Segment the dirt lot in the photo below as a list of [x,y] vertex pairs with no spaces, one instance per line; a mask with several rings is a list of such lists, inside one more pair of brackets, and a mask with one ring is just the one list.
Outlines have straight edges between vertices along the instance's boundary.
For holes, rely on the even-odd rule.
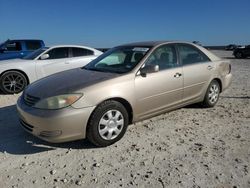
[[215,187],[220,188],[237,187],[250,188],[250,80],[250,59],[236,60],[231,56],[232,52],[214,51],[218,56],[231,59],[234,77],[231,87],[223,93],[216,107],[211,109],[203,109],[197,106],[186,107],[131,126],[123,139],[117,143],[107,148],[96,148],[86,141],[79,141],[62,144],[50,144],[42,141],[24,132],[18,122],[15,105],[18,95],[0,95],[0,187],[78,187],[188,187]]

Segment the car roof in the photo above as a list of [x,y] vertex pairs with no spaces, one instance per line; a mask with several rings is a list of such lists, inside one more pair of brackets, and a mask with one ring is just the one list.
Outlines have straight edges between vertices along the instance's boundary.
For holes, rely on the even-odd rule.
[[195,44],[191,42],[182,41],[172,40],[174,41],[166,40],[164,41],[153,41],[139,42],[131,43],[122,45],[119,47],[126,46],[130,46],[147,47],[155,47],[162,44],[169,44],[173,43],[173,44],[177,43],[182,44],[188,44],[194,46],[200,50],[204,53],[213,61],[220,60],[220,58],[209,51],[203,47]]
[[101,51],[96,49],[92,47],[79,45],[51,45],[53,46],[48,46],[46,47],[50,49],[59,48],[63,48],[64,47],[69,48],[73,48],[73,47],[77,48],[81,48],[90,50],[95,52],[96,53],[103,53]]
[[10,40],[6,40],[9,41],[43,41],[40,39],[8,39]]
[[173,43],[181,43],[188,44],[192,44],[194,43],[183,41],[174,41],[168,40],[165,40],[161,41],[152,41],[138,42],[130,43],[122,45],[120,46],[145,46],[152,47],[157,46],[162,44]]
[[49,46],[49,48],[53,48],[64,47],[74,47],[83,48],[94,49],[94,48],[86,46],[78,45],[51,45],[53,46]]
[[152,46],[150,47],[156,46],[162,43],[169,42],[167,41],[146,41],[142,42],[135,42],[122,45],[120,46]]

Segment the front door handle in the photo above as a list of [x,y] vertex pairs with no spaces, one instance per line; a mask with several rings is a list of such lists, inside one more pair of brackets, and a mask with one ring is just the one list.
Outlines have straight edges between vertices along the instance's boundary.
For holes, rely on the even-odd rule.
[[182,74],[181,73],[177,73],[173,76],[176,78],[178,78],[182,76]]
[[209,70],[213,69],[214,67],[210,65],[206,68]]
[[65,62],[65,64],[71,64],[69,62]]

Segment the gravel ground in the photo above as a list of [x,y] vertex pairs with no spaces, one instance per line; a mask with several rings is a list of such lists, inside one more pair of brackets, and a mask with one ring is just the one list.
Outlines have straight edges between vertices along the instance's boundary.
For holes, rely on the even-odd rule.
[[233,82],[230,88],[222,94],[215,108],[203,109],[197,106],[191,106],[179,109],[137,124],[131,125],[123,139],[114,145],[104,148],[96,148],[86,141],[79,141],[61,144],[50,144],[40,140],[24,132],[19,125],[15,105],[18,95],[0,95],[0,187],[79,187],[164,187],[199,187],[234,188],[238,187],[249,188],[250,184],[250,99],[250,59],[236,60],[232,57],[231,52],[221,51],[214,51],[217,55],[232,60]]

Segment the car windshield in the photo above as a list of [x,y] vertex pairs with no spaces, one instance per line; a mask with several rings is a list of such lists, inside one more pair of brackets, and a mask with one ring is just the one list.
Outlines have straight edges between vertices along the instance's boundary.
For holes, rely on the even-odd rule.
[[152,47],[146,46],[120,46],[122,47],[118,47],[111,49],[84,67],[82,68],[89,70],[104,72],[120,73],[126,73],[132,70],[142,59],[147,53],[150,49]]
[[23,57],[23,59],[29,60],[33,60],[38,56],[47,50],[49,48],[41,48],[39,49],[38,49],[31,53],[26,56]]
[[0,48],[2,48],[4,44],[5,43],[0,43]]
[[4,47],[4,45],[10,40],[6,40],[5,42],[0,43],[0,48]]

